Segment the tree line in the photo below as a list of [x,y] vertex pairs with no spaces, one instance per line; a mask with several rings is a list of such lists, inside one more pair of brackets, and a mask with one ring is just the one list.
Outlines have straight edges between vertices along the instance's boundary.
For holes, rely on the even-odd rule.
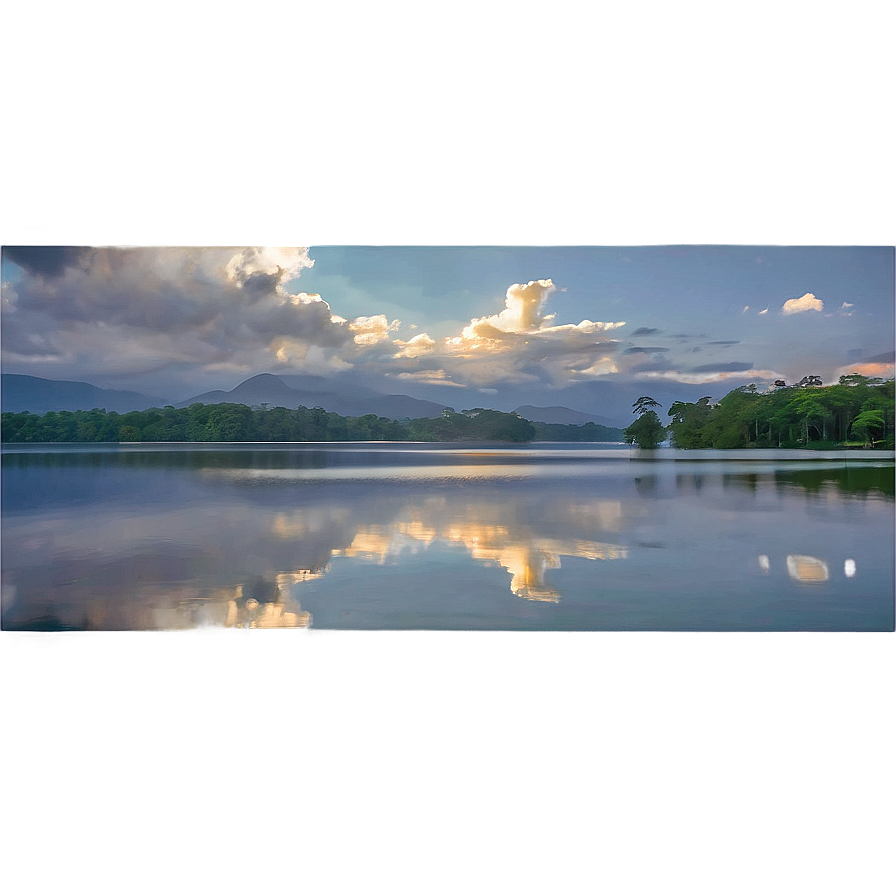
[[621,441],[622,431],[590,423],[583,426],[533,423],[515,414],[480,408],[457,412],[449,408],[436,418],[394,420],[370,414],[357,417],[347,417],[319,408],[299,407],[295,409],[227,403],[208,405],[196,403],[186,408],[167,407],[122,413],[101,410],[49,412],[41,415],[25,412],[2,414],[2,441],[7,443],[80,442],[223,442],[256,441],[260,442],[405,441],[490,441],[527,442],[537,438],[558,441]]
[[660,405],[645,395],[633,405],[638,419],[624,431],[627,443],[654,448],[667,437],[674,448],[763,448],[832,447],[854,444],[893,449],[894,443],[894,382],[851,374],[840,378],[838,384],[827,387],[781,388],[765,393],[758,392],[754,384],[738,387],[714,405],[708,396],[693,402],[675,401],[668,410],[669,426],[663,426],[654,408]]

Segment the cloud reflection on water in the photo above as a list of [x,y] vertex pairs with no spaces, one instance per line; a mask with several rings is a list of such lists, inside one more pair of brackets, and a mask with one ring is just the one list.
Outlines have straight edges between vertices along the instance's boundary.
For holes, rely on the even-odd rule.
[[[714,461],[662,463],[597,458],[564,451],[549,468],[519,452],[489,452],[413,451],[420,464],[365,450],[312,453],[313,465],[292,469],[292,452],[238,451],[104,455],[28,456],[4,455],[3,622],[5,628],[171,629],[208,626],[255,628],[325,626],[331,627],[658,628],[801,626],[807,623],[795,614],[827,613],[825,605],[787,602],[803,582],[825,582],[825,601],[841,600],[843,614],[881,614],[877,604],[860,605],[846,586],[862,565],[861,587],[892,587],[891,567],[878,561],[892,558],[892,465],[887,469],[780,469],[765,459],[737,466]],[[776,617],[767,613],[769,585],[782,596]],[[768,575],[760,590],[750,582]],[[844,576],[829,574],[844,562]]]

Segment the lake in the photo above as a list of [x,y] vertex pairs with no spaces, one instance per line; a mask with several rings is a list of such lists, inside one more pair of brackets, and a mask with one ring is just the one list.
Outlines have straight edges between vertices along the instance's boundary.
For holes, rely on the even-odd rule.
[[621,446],[303,445],[166,445],[9,447],[3,451],[3,581],[0,888],[5,893],[323,894],[410,893],[892,893],[894,879],[893,458],[881,453],[638,451]]
[[180,629],[202,626],[355,629],[777,631],[893,631],[894,627],[894,462],[892,452],[722,451],[640,451],[623,445],[548,443],[515,446],[399,443],[169,444],[4,446],[2,456],[2,627],[7,630]]

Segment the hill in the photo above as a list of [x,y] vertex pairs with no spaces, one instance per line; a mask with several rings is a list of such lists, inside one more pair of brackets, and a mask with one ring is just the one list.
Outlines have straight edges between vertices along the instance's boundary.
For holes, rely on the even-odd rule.
[[329,383],[324,378],[292,377],[287,378],[301,383],[304,388],[294,388],[280,377],[270,374],[262,374],[250,378],[228,392],[218,390],[201,394],[176,405],[184,408],[194,403],[210,404],[233,403],[255,406],[266,404],[270,407],[296,408],[300,406],[311,408],[320,407],[343,416],[360,416],[371,414],[391,419],[426,418],[440,415],[446,405],[401,394],[384,394],[365,389],[354,389],[350,392],[326,391],[322,388]]
[[85,382],[52,380],[28,375],[2,374],[2,410],[10,412],[29,411],[40,415],[49,411],[76,410],[89,410],[95,408],[104,408],[110,411],[125,412],[135,410],[142,410],[166,403],[161,399],[135,392],[100,388]]
[[[621,422],[607,417],[587,413],[562,406],[541,407],[529,405],[523,405],[516,408],[514,412],[531,421],[549,424],[582,425],[589,422],[608,427],[617,428]],[[628,425],[627,421],[624,425]]]

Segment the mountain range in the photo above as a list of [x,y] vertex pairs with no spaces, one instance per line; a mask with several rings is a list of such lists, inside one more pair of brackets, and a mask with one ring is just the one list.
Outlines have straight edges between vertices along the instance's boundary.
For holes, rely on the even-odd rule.
[[161,399],[136,392],[100,388],[85,382],[52,380],[27,375],[3,374],[0,382],[2,410],[8,412],[28,411],[38,414],[62,410],[90,410],[94,408],[104,408],[108,411],[124,412],[162,406],[168,403]]
[[[182,400],[147,395],[140,392],[101,388],[85,382],[62,381],[15,374],[2,374],[2,407],[3,411],[43,413],[48,411],[104,409],[121,413],[168,405],[186,407],[194,403],[209,404],[231,402],[253,406],[320,407],[344,416],[374,415],[394,419],[436,417],[451,403],[460,409],[474,404],[456,404],[460,396],[420,387],[431,398],[420,398],[402,394],[391,394],[335,376],[295,375],[265,373],[248,378],[230,391],[218,390],[207,392]],[[640,393],[637,385],[596,382],[569,386],[562,394],[564,405],[518,403],[514,410],[522,417],[537,422],[580,425],[590,422],[613,427],[626,427],[631,421],[629,408]],[[677,384],[673,387],[651,383],[651,395],[667,409],[674,400],[694,401],[707,393],[706,386]],[[507,396],[525,402],[525,392],[519,387]],[[575,409],[576,407],[603,410],[606,416]],[[508,410],[514,406],[505,399],[499,410]]]

